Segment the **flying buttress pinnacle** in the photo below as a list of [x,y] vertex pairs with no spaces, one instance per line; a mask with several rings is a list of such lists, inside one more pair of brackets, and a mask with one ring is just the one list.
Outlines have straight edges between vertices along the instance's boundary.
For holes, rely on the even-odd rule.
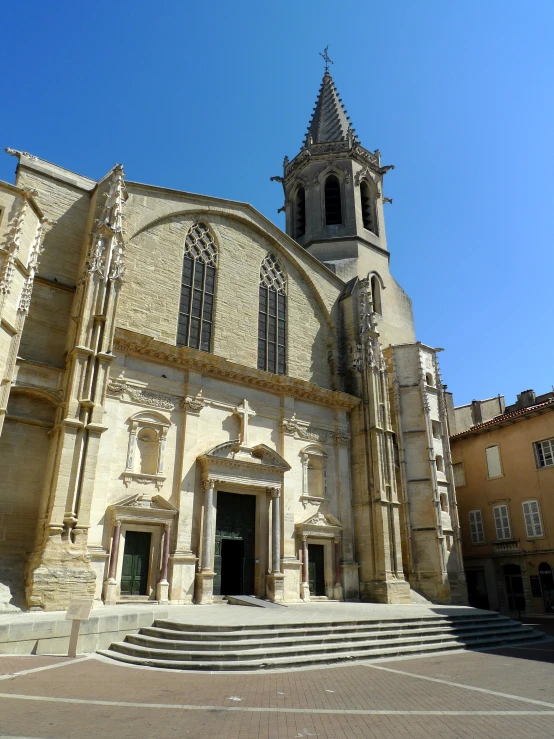
[[91,239],[88,251],[83,279],[89,274],[97,273],[101,279],[107,279],[111,281],[121,280],[125,271],[125,243],[124,236],[125,232],[124,223],[126,217],[123,211],[125,203],[129,197],[125,186],[123,165],[117,163],[113,168],[108,190],[101,196],[106,200],[101,209],[100,217],[94,220],[92,229],[89,235]]

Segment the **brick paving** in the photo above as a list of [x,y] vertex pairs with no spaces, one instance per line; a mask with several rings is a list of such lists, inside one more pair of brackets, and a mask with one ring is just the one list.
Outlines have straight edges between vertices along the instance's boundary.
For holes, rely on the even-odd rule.
[[0,736],[17,736],[41,739],[102,739],[108,737],[143,739],[154,737],[214,737],[221,739],[280,739],[314,737],[321,739],[353,739],[371,737],[437,737],[441,739],[548,738],[554,737],[554,643],[542,643],[540,655],[534,655],[539,646],[467,653],[349,665],[326,669],[250,674],[205,674],[134,668],[93,658],[68,662],[67,658],[29,657],[0,657],[0,719]]

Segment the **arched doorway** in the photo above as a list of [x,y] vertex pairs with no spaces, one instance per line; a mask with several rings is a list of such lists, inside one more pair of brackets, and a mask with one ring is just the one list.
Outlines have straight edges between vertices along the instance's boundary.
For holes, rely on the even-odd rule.
[[524,612],[526,606],[523,585],[523,581],[519,565],[513,564],[503,565],[503,570],[508,600],[508,606],[510,611],[520,613]]
[[554,613],[554,577],[552,568],[550,564],[542,561],[539,566],[539,575],[545,610],[546,613]]

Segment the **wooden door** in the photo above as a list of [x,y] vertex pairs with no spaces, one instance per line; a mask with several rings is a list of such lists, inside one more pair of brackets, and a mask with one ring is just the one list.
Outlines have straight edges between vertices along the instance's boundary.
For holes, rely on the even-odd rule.
[[127,531],[125,535],[125,546],[124,550],[121,583],[121,595],[148,595],[147,590],[149,566],[151,542],[151,533],[147,532]]
[[256,495],[217,492],[217,506],[214,567],[215,574],[213,590],[215,595],[254,595]]
[[309,581],[310,594],[317,596],[325,596],[324,566],[324,545],[308,544]]

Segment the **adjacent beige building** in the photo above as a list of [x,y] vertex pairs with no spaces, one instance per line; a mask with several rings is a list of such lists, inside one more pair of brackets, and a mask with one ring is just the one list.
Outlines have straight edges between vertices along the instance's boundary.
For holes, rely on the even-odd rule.
[[322,599],[410,602],[412,587],[437,603],[464,602],[466,595],[450,455],[447,409],[435,349],[416,342],[410,301],[390,273],[384,220],[383,167],[379,153],[363,149],[353,132],[330,75],[326,71],[303,148],[276,179],[284,185],[287,234],[246,204],[128,181],[118,164],[97,182],[23,152],[8,150],[18,161],[15,185],[0,184],[0,292],[2,385],[0,396],[0,606],[51,610],[65,607],[71,597],[93,597],[99,602],[209,603],[228,594],[251,594],[281,602]]
[[[517,403],[506,408],[502,397],[482,401],[485,409],[495,405],[501,412],[488,420],[468,426],[468,405],[453,409],[457,433],[451,437],[452,458],[461,525],[463,550],[470,604],[507,613],[554,613],[554,392],[538,397],[530,389],[519,395]],[[475,400],[472,406],[478,408],[482,402]]]

